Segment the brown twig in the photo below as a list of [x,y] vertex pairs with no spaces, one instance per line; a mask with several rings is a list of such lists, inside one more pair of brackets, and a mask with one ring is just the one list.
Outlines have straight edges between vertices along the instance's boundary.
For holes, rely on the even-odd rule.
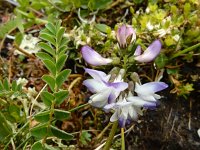
[[25,55],[31,58],[35,59],[37,58],[33,55],[27,52],[21,48],[16,44],[14,44],[14,47],[19,51]]

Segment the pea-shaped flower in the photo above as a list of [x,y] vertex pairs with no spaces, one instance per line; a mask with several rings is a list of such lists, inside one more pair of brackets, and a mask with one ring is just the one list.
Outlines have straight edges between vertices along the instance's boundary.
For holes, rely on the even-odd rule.
[[81,53],[83,58],[87,63],[91,65],[96,66],[106,65],[112,62],[112,59],[108,58],[106,58],[102,57],[102,56],[90,47],[86,45],[81,48]]
[[133,28],[129,25],[122,25],[122,26],[118,28],[116,35],[119,45],[121,48],[125,48],[125,47],[136,39],[136,34]]
[[125,90],[128,86],[128,84],[124,82],[123,82],[122,78],[118,76],[113,82],[109,82],[110,76],[111,75],[106,75],[104,72],[86,68],[85,71],[93,77],[93,79],[88,79],[83,82],[83,86],[84,84],[94,95],[91,96],[89,102],[92,106],[100,108],[104,107],[107,103],[108,104],[116,102],[116,98],[119,96],[120,92]]
[[135,60],[139,62],[150,62],[152,61],[157,57],[161,50],[161,46],[162,46],[160,41],[159,40],[155,40],[141,55],[142,49],[141,51],[141,46],[138,46],[135,51],[134,56],[135,56]]

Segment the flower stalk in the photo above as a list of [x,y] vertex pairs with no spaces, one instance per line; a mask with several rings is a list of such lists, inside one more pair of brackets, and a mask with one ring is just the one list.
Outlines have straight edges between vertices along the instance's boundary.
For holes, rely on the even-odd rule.
[[112,128],[110,132],[109,136],[106,142],[105,146],[103,150],[109,150],[111,146],[114,136],[118,126],[118,121],[115,121],[112,126]]
[[121,128],[121,150],[125,150],[125,143],[124,132],[124,128]]

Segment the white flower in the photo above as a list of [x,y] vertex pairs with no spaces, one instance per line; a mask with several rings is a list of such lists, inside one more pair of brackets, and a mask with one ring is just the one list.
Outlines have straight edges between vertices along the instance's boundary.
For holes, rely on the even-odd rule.
[[152,31],[154,28],[155,27],[151,24],[152,23],[148,21],[146,25],[147,29],[150,31]]

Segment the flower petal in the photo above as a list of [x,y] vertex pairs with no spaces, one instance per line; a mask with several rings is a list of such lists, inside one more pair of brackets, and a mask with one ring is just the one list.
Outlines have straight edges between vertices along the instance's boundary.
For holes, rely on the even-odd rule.
[[106,89],[103,91],[99,93],[95,94],[91,96],[89,102],[92,106],[100,108],[104,107],[107,103],[108,99],[109,96],[111,91],[110,90],[108,87],[107,89]]
[[125,46],[126,42],[126,25],[122,25],[122,26],[118,28],[117,33],[117,39],[120,45],[121,46],[123,46],[121,47]]
[[143,106],[147,107],[149,106],[153,107],[151,106],[156,106],[156,103],[152,102],[149,102],[144,100],[137,96],[131,96],[133,97],[128,97],[127,99],[128,101],[133,103],[134,106],[141,107],[145,107]]
[[155,40],[144,52],[144,53],[140,55],[135,57],[135,60],[139,62],[150,62],[155,59],[160,52],[161,48],[161,42],[159,40]]
[[112,59],[108,58],[103,58],[100,54],[95,51],[90,47],[86,45],[82,47],[81,50],[82,55],[85,61],[89,64],[96,66],[106,65],[112,62]]
[[93,93],[96,93],[101,91],[106,88],[106,85],[104,83],[94,79],[88,79],[84,81],[83,80],[83,85],[85,85],[89,90],[90,91]]
[[142,85],[140,85],[137,83],[136,82],[135,91],[137,94],[146,95],[152,94],[156,92],[160,91],[168,87],[168,85],[166,83],[162,82],[150,82]]
[[138,45],[134,53],[134,56],[138,56],[141,55],[142,49],[141,51],[141,47],[142,46]]
[[85,68],[85,71],[89,74],[96,80],[101,81],[108,82],[108,80],[109,80],[111,75],[106,75],[104,72],[92,69]]
[[113,122],[117,121],[119,116],[119,113],[117,109],[112,116],[111,115],[110,121]]
[[124,82],[117,82],[111,83],[112,82],[108,83],[105,83],[110,87],[112,87],[119,91],[123,91],[124,90],[128,87],[128,83]]

